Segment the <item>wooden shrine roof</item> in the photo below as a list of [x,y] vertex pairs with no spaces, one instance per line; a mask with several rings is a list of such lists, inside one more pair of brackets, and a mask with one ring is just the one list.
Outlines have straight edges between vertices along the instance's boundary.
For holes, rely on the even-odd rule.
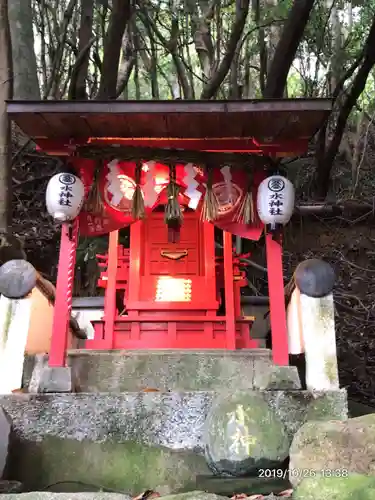
[[165,138],[194,139],[252,138],[260,143],[267,143],[310,139],[320,127],[331,111],[332,101],[327,99],[284,99],[280,100],[196,101],[177,100],[165,101],[110,101],[106,102],[94,101],[7,101],[7,112],[24,133],[38,143],[38,139],[65,140],[69,139],[82,140],[92,137],[99,138]]

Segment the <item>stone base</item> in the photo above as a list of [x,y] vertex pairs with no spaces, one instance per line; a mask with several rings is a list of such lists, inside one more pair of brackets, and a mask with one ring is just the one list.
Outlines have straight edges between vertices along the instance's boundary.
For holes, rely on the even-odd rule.
[[[136,495],[147,489],[168,492],[185,491],[195,489],[198,476],[211,474],[204,458],[203,432],[209,412],[218,394],[210,391],[191,392],[100,394],[20,394],[0,397],[0,403],[13,420],[14,436],[10,444],[8,470],[8,478],[21,481],[26,490],[40,490],[52,483],[72,480],[95,484]],[[315,394],[305,391],[257,391],[284,424],[290,440],[305,421],[321,419],[345,419],[347,415],[346,391],[342,390]]]
[[45,367],[40,373],[40,378],[38,386],[38,393],[68,393],[74,391],[72,380],[72,371],[70,367]]
[[278,494],[292,487],[288,479],[279,479],[273,478],[269,479],[261,477],[240,477],[234,478],[211,476],[198,476],[196,480],[196,486],[199,490],[224,496],[229,498],[236,494],[257,494],[259,495]]
[[[85,393],[143,391],[149,389],[155,389],[162,392],[169,391],[184,391],[234,389],[269,389],[276,390],[301,389],[297,368],[291,366],[279,367],[273,365],[271,351],[267,349],[253,349],[236,351],[217,350],[191,351],[167,350],[141,351],[105,351],[75,350],[69,351],[68,363],[71,368],[77,391]],[[24,368],[24,386],[29,387],[30,392],[36,392],[33,380],[37,371],[48,364],[48,357],[42,355],[26,357]]]

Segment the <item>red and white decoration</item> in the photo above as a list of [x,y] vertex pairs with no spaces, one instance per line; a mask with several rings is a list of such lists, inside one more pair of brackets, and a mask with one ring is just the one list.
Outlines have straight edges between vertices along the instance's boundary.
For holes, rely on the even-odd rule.
[[77,217],[83,205],[85,191],[84,186],[80,178],[70,173],[61,173],[53,176],[49,181],[46,192],[46,204],[48,213],[58,222],[64,222],[71,221]]
[[[103,234],[128,225],[135,222],[132,217],[132,200],[136,185],[135,179],[136,163],[116,160],[104,164],[99,180],[99,189],[103,205],[103,213],[99,215],[82,212],[80,218],[80,234],[88,236]],[[142,164],[140,184],[144,199],[145,211],[146,216],[160,204],[167,204],[167,194],[166,189],[169,182],[169,166],[153,161],[149,161]],[[198,168],[192,164],[186,165],[176,165],[176,179],[180,189],[179,202],[183,205],[193,209],[197,208],[204,193],[204,187],[195,179],[198,175]],[[85,186],[91,186],[95,166],[93,161],[91,168],[92,175],[88,175],[89,165],[85,164],[85,169],[83,173]]]
[[[136,185],[136,163],[116,160],[104,163],[98,179],[99,190],[103,208],[101,214],[91,214],[82,210],[80,214],[80,235],[85,236],[95,236],[125,227],[135,222],[132,216],[132,200]],[[224,165],[221,169],[215,169],[213,173],[213,190],[217,197],[219,204],[218,216],[214,223],[218,227],[233,234],[250,239],[258,240],[262,232],[263,224],[257,217],[253,224],[247,225],[240,221],[240,209],[247,192],[248,176],[244,171]],[[154,161],[142,162],[140,184],[145,204],[145,215],[151,213],[158,205],[167,203],[167,188],[169,181],[169,166]],[[180,188],[179,201],[181,205],[194,210],[201,210],[207,183],[207,176],[204,169],[196,165],[191,163],[184,165],[176,164],[176,181]],[[80,175],[87,194],[93,181],[96,164],[94,160],[80,160]],[[264,172],[255,172],[253,178],[253,191],[254,209],[257,202],[257,190],[265,176]]]
[[278,175],[273,175],[263,180],[259,186],[257,198],[257,209],[260,220],[266,225],[270,225],[274,228],[277,224],[286,225],[290,220],[294,211],[295,194],[293,185],[289,180],[282,176]]
[[[214,223],[217,227],[232,234],[249,239],[258,240],[261,235],[263,226],[260,220],[256,218],[253,224],[247,225],[241,222],[239,215],[242,203],[247,193],[248,177],[244,171],[233,167],[225,166],[220,169],[215,169],[213,175],[213,190],[218,200],[219,205],[218,216]],[[260,171],[254,173],[253,180],[253,187],[252,191],[254,203],[254,211],[256,212],[255,208],[257,187],[264,178],[264,173]],[[204,194],[206,187],[207,177],[200,168],[200,174],[197,178]]]
[[185,195],[189,198],[188,207],[192,209],[196,210],[198,206],[202,196],[202,191],[198,191],[199,184],[196,179],[197,175],[197,168],[191,163],[184,166],[184,172],[185,174],[183,178],[183,183],[187,186],[185,191]]

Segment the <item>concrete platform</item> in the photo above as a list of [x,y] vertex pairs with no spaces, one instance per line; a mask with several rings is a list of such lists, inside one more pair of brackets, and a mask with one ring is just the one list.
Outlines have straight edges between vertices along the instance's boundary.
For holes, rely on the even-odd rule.
[[[20,394],[0,397],[0,404],[12,419],[13,429],[5,479],[20,480],[27,489],[36,490],[60,481],[82,481],[128,492],[133,495],[148,489],[167,492],[196,489],[197,476],[212,476],[204,457],[204,429],[209,412],[219,394],[211,391],[190,392],[99,394],[46,394],[40,395]],[[255,391],[262,394],[265,401],[283,423],[290,439],[305,421],[311,419],[345,419],[347,415],[346,390],[313,394],[306,391]]]
[[[105,351],[73,350],[69,351],[68,362],[72,369],[72,378],[77,391],[86,393],[143,391],[149,389],[156,389],[160,391],[176,391],[217,390],[222,388],[249,389],[297,389],[301,388],[296,368],[292,367],[284,367],[280,370],[274,367],[270,349],[254,349],[252,350],[230,351],[212,350],[196,351],[161,350],[145,351]],[[34,370],[34,375],[46,365],[48,360],[47,356],[29,357],[25,360],[24,385],[28,387]]]

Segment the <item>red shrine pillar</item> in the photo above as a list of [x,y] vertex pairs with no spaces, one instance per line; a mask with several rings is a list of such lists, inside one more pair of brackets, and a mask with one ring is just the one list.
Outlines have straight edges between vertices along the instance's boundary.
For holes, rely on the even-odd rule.
[[118,257],[118,241],[119,231],[117,230],[109,233],[108,257],[107,274],[108,279],[105,293],[104,314],[104,336],[102,348],[110,350],[114,348],[114,328],[117,309],[116,308],[116,293],[117,279]]
[[286,315],[283,272],[282,259],[282,250],[281,237],[277,238],[271,234],[266,234],[266,249],[270,311],[270,318],[272,341],[272,348],[273,360],[276,365],[289,365],[289,356]]
[[49,356],[49,367],[61,367],[65,366],[68,337],[69,320],[71,314],[76,254],[77,244],[78,240],[79,226],[78,217],[71,223],[63,223],[61,230],[61,238],[56,289],[56,293],[50,349]]
[[233,267],[233,257],[232,234],[226,231],[223,231],[224,261],[224,284],[225,300],[226,332],[226,348],[229,350],[236,350],[236,334],[235,311],[234,286]]

